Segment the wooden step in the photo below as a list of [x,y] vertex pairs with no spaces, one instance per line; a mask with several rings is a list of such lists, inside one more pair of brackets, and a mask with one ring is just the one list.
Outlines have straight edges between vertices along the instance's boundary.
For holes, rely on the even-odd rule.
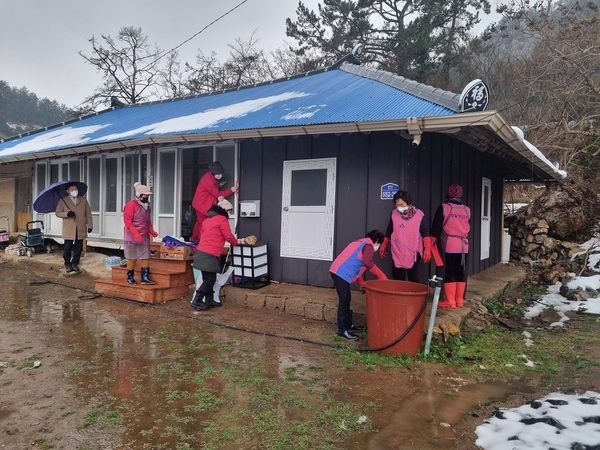
[[[160,269],[150,268],[150,279],[154,280],[159,287],[173,287],[183,285],[188,286],[194,283],[193,274],[188,273],[188,271],[183,271],[168,269]],[[111,270],[111,280],[121,284],[127,279],[127,267],[113,266]],[[141,279],[141,269],[134,269],[134,279],[139,283]]]
[[100,279],[95,281],[95,290],[101,294],[110,297],[122,298],[144,303],[157,304],[186,297],[189,293],[188,285],[169,286],[154,284],[156,285],[145,285],[141,284],[133,285],[128,285],[124,277],[122,283],[111,279]]

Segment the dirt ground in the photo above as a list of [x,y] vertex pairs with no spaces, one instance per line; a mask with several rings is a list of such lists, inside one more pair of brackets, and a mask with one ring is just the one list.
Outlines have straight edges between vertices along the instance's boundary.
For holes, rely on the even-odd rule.
[[[327,364],[332,345],[353,347],[361,344],[336,341],[331,323],[300,318],[287,314],[227,306],[202,314],[194,314],[185,300],[174,301],[158,307],[95,297],[93,270],[102,270],[103,260],[88,259],[81,267],[88,272],[65,278],[59,266],[38,263],[34,259],[0,263],[0,276],[4,281],[0,312],[0,449],[75,449],[79,450],[137,448],[134,443],[124,447],[120,438],[127,435],[129,424],[120,424],[120,434],[112,428],[82,426],[96,404],[110,401],[111,395],[132,396],[130,384],[136,373],[108,365],[105,373],[85,375],[85,365],[113,333],[122,333],[132,323],[154,330],[163,323],[178,321],[215,330],[215,324],[224,325],[219,331],[211,331],[251,342],[263,340],[283,355],[307,354]],[[331,394],[357,401],[376,399],[382,406],[373,416],[376,432],[344,444],[345,449],[431,449],[438,448],[476,450],[474,429],[491,415],[499,403],[504,407],[517,406],[548,393],[543,386],[495,383],[479,384],[459,376],[452,367],[422,363],[418,370],[405,372],[402,378],[390,378],[385,369],[349,373],[340,367],[326,367]],[[600,370],[593,368],[585,379],[565,380],[563,389],[596,390],[600,384]],[[135,336],[120,352],[136,353]],[[600,360],[600,343],[590,348],[591,358]],[[449,397],[445,394],[451,390],[461,391],[461,401]],[[244,448],[262,448],[253,443]],[[82,326],[93,333],[82,334]],[[436,413],[430,418],[434,403]],[[424,437],[428,433],[436,439]],[[575,317],[572,326],[578,325]]]

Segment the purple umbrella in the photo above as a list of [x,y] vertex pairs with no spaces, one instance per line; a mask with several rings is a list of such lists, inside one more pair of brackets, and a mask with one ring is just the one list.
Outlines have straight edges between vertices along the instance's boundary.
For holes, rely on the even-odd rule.
[[85,183],[78,181],[61,181],[54,183],[44,189],[38,196],[34,202],[33,209],[38,213],[54,213],[60,200],[68,195],[67,188],[71,185],[76,185],[78,189],[78,196],[84,196],[87,191],[87,186]]

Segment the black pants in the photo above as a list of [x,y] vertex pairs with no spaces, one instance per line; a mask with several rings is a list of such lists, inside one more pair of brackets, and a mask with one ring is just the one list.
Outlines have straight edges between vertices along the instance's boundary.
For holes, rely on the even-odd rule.
[[350,309],[351,293],[351,284],[335,274],[331,273],[331,274],[338,297],[338,309],[337,313],[338,329],[338,333],[342,333],[350,328],[351,325],[350,320],[351,313]]
[[202,284],[199,290],[202,294],[206,294],[210,293],[214,291],[214,284],[216,283],[217,273],[215,272],[210,272],[202,270],[202,274],[203,280]]
[[419,282],[419,274],[418,265],[415,263],[412,267],[407,269],[405,268],[398,268],[394,266],[392,269],[392,278],[395,280],[408,281],[415,282]]
[[65,240],[64,242],[63,257],[65,264],[71,264],[78,265],[80,260],[83,246],[83,239],[77,240]]
[[462,253],[445,253],[445,262],[444,281],[445,283],[458,282],[467,282],[466,271],[466,262],[467,254],[464,255],[465,262],[464,266],[462,263],[463,257]]

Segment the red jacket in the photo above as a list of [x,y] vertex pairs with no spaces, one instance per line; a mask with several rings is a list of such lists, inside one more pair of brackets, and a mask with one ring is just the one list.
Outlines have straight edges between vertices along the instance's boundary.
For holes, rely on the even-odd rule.
[[192,205],[195,210],[197,215],[207,215],[208,211],[212,206],[217,204],[219,196],[227,197],[232,194],[231,188],[224,191],[219,191],[219,182],[210,171],[202,175],[197,187],[192,201]]
[[196,248],[198,250],[216,256],[220,256],[226,240],[232,245],[238,245],[238,240],[231,231],[228,219],[227,212],[218,206],[214,206],[209,209],[207,219],[203,221],[200,236],[200,240]]

